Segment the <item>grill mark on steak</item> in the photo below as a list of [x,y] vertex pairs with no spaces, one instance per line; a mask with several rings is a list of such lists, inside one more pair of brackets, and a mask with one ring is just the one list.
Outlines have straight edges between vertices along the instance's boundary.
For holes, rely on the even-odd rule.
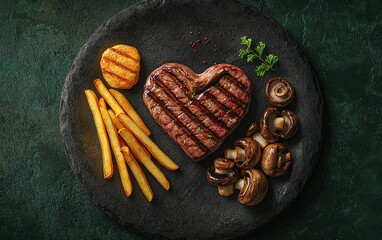
[[242,70],[232,65],[226,64],[218,64],[210,67],[201,74],[197,74],[187,67],[181,64],[173,63],[169,63],[163,65],[152,72],[147,79],[143,99],[151,114],[155,120],[170,137],[183,149],[186,154],[194,160],[198,161],[203,159],[217,149],[233,130],[237,127],[248,111],[248,106],[251,99],[251,82]]
[[[226,113],[230,115],[235,118],[238,118],[237,114],[229,109],[221,103],[217,101],[216,100],[216,104]],[[213,97],[209,92],[204,92],[204,94],[207,98],[212,99],[214,99],[214,95]]]
[[159,105],[162,107],[162,108],[171,119],[176,122],[177,125],[181,127],[181,130],[185,132],[198,146],[204,152],[209,152],[209,149],[195,137],[189,129],[170,111],[167,108],[163,103],[163,101],[159,100],[155,94],[152,92],[150,91],[146,94]]
[[[217,123],[223,128],[224,128],[228,131],[229,129],[224,122],[223,122],[217,118],[203,105],[197,101],[192,100],[189,96],[189,95],[185,93],[185,97],[186,95],[188,99],[188,101],[190,101],[196,105],[200,108],[202,112],[208,116],[211,120]],[[168,77],[169,76],[174,80],[181,85],[182,89],[188,89],[182,80],[181,80],[171,72],[168,72],[166,68],[166,70],[165,71],[169,73]],[[195,94],[193,99],[198,99],[203,93],[199,94]],[[216,100],[214,99],[213,99],[214,101]]]
[[[154,76],[155,79],[154,84],[157,84],[174,103],[177,106],[193,121],[196,122],[200,119],[194,115],[188,108],[184,106],[182,102],[178,100],[174,94],[167,89],[164,85],[161,78],[158,78],[158,76]],[[216,143],[219,139],[218,136],[207,126],[202,122],[201,123],[204,130],[205,131],[212,136],[212,138]],[[194,103],[197,103],[195,102],[191,102],[190,105]],[[181,103],[182,105],[178,104]]]
[[[240,82],[236,81],[237,80],[232,77],[233,76],[227,75],[225,77],[221,79],[222,80],[218,82],[218,85],[224,89],[228,92],[229,92],[237,98],[239,99],[246,104],[250,103],[249,102],[249,99],[247,95],[244,93],[249,90],[247,88],[245,91],[244,85],[240,85],[244,87],[243,88],[239,87]],[[228,83],[230,83],[230,85],[228,88]]]
[[103,56],[103,60],[109,62],[122,68],[127,71],[134,73],[138,73],[138,72],[123,64],[119,62],[115,61],[115,60],[105,56]]
[[239,99],[234,95],[225,89],[220,86],[221,85],[216,84],[215,86],[214,84],[214,87],[227,96],[229,100],[231,100],[235,102],[239,107],[244,109],[246,105],[246,104]]

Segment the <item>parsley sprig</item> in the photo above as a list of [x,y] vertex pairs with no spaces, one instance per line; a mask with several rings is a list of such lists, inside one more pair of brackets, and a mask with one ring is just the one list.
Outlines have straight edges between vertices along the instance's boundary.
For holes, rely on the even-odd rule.
[[243,59],[246,58],[247,63],[248,62],[252,62],[256,59],[258,59],[261,63],[260,65],[256,66],[256,67],[255,71],[258,76],[264,76],[264,75],[268,70],[272,70],[275,71],[273,67],[278,61],[278,57],[272,54],[270,54],[263,59],[262,56],[264,50],[266,46],[264,42],[260,41],[255,48],[255,52],[251,49],[252,43],[252,39],[247,37],[248,36],[244,36],[242,37],[241,38],[241,44],[246,46],[248,48],[244,49],[240,49],[239,52],[239,57]]

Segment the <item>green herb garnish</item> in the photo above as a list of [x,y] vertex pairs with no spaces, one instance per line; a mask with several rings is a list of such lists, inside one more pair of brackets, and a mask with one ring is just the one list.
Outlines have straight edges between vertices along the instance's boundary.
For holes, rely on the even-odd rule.
[[176,69],[176,72],[179,73],[180,73],[180,71],[177,67]]
[[201,131],[201,128],[200,127],[196,128],[199,130],[197,131]]
[[232,122],[234,121],[230,118],[228,118],[229,123],[230,122]]
[[260,65],[256,66],[256,67],[255,71],[258,76],[264,76],[264,74],[269,70],[271,70],[276,71],[273,69],[274,63],[275,65],[278,61],[278,57],[272,54],[270,54],[263,59],[262,54],[266,46],[264,42],[260,41],[256,47],[255,52],[251,49],[252,43],[252,39],[247,37],[248,36],[245,36],[241,37],[241,44],[246,46],[248,48],[244,49],[240,49],[239,52],[239,57],[243,59],[246,58],[247,63],[248,62],[252,62],[256,59],[258,59],[261,63]]
[[207,136],[208,138],[212,138],[212,135],[208,134]]
[[187,104],[187,106],[190,106],[191,102],[190,100]]
[[184,139],[182,141],[184,145],[186,143],[186,139]]
[[208,105],[208,108],[211,108],[212,104],[210,101],[207,105]]
[[227,84],[228,89],[229,87],[230,89],[231,84],[229,81]]

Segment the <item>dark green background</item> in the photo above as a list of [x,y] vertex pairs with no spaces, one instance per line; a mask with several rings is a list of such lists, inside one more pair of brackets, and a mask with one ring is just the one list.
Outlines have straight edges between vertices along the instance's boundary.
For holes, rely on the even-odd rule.
[[[78,51],[93,31],[112,16],[137,1],[73,1],[46,0],[26,1],[2,0],[0,10],[0,225],[0,239],[141,239],[143,238],[127,231],[105,215],[92,203],[79,183],[72,174],[65,155],[59,132],[58,114],[61,89],[66,75]],[[325,135],[323,149],[312,178],[295,203],[270,224],[259,231],[243,238],[249,239],[378,239],[382,234],[382,153],[382,0],[362,1],[311,1],[273,0],[269,1],[247,1],[274,18],[287,29],[300,45],[316,71],[324,98]]]

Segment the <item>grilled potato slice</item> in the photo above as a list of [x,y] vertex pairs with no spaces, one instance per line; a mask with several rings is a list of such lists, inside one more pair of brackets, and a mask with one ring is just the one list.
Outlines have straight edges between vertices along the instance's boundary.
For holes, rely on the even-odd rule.
[[116,45],[107,49],[103,54],[100,62],[101,70],[106,81],[112,88],[123,89],[129,89],[133,87],[137,82],[139,78],[140,67],[140,63],[141,59],[138,50],[134,47],[126,45],[120,44],[121,45]]

